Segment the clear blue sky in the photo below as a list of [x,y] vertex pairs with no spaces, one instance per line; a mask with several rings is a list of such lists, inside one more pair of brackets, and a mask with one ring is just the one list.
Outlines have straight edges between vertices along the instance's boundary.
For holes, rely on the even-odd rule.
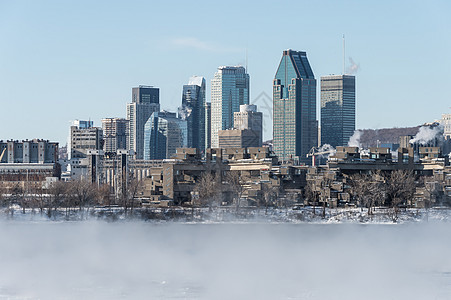
[[[342,73],[342,34],[346,35],[346,61],[351,57],[361,67],[356,74],[357,90],[357,128],[375,128],[413,126],[440,118],[441,114],[450,112],[451,55],[451,1],[413,1],[220,1],[81,1],[0,1],[0,139],[45,138],[65,144],[70,120],[91,118],[99,127],[102,117],[125,117],[126,103],[130,102],[131,88],[140,84],[160,86],[160,102],[163,109],[175,110],[180,104],[182,86],[192,74],[206,77],[209,96],[210,80],[219,65],[245,65],[245,48],[248,53],[248,64],[251,81],[251,100],[263,92],[272,97],[272,80],[284,49],[305,50],[319,83],[319,76]],[[265,139],[273,135],[268,112],[261,99],[257,103],[268,117],[265,123]]]

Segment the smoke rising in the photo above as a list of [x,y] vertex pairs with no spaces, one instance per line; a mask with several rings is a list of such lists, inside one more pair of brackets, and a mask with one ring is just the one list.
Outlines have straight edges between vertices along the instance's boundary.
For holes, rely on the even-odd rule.
[[443,126],[441,125],[439,126],[432,127],[428,126],[422,126],[417,133],[414,138],[408,142],[412,144],[417,143],[424,145],[435,139],[436,137],[440,137],[442,136]]
[[353,134],[350,138],[348,142],[348,146],[351,147],[361,147],[360,140],[362,133],[360,130],[355,130]]
[[324,154],[319,154],[319,157],[326,157],[326,158],[330,156],[331,155],[335,155],[336,151],[334,147],[328,144],[324,144],[319,148],[317,152],[321,153],[322,152],[328,152]]
[[0,245],[0,292],[9,299],[175,299],[363,299],[448,299],[451,289],[449,282],[451,269],[451,258],[448,254],[451,244],[451,240],[443,238],[451,235],[451,227],[445,223],[395,226],[379,225],[245,224],[176,224],[79,222],[67,223],[1,222],[0,231],[3,241]]
[[355,63],[351,56],[350,58],[349,56],[349,60],[350,66],[347,67],[347,74],[353,75],[357,73],[360,69],[360,65],[359,63]]

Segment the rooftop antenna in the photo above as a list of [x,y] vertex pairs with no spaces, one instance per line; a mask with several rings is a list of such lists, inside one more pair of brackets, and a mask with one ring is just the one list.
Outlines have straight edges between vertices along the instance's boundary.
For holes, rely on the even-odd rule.
[[345,36],[343,33],[343,75],[345,75]]
[[248,72],[248,57],[247,46],[245,49],[245,70],[247,74]]

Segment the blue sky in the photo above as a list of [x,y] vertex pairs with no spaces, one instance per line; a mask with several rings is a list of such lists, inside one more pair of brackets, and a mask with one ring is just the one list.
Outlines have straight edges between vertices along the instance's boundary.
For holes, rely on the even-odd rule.
[[[342,73],[342,34],[346,35],[346,63],[351,57],[360,67],[356,74],[357,92],[357,128],[374,128],[414,126],[440,118],[441,114],[450,112],[450,98],[448,90],[451,80],[451,19],[449,15],[451,5],[449,1],[242,1],[159,1],[0,1],[0,139],[45,138],[65,144],[70,120],[91,118],[99,127],[102,117],[125,117],[126,103],[130,102],[131,88],[140,84],[153,85],[160,88],[161,108],[175,111],[180,104],[182,87],[193,74],[206,77],[209,96],[210,82],[218,66],[244,64],[247,48],[249,73],[251,80],[251,99],[255,99],[263,92],[272,97],[272,80],[284,49],[305,50],[318,82],[321,75]],[[268,118],[265,122],[265,139],[272,136],[269,108],[271,104],[259,99],[257,103]]]

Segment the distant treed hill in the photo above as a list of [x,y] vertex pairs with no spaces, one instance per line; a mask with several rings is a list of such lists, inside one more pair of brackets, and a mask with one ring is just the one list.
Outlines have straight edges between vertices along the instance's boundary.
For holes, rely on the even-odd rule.
[[407,135],[416,135],[419,130],[419,126],[415,127],[395,128],[371,129],[360,129],[361,133],[360,142],[361,146],[365,148],[370,147],[377,147],[377,140],[380,143],[399,143],[399,137]]

